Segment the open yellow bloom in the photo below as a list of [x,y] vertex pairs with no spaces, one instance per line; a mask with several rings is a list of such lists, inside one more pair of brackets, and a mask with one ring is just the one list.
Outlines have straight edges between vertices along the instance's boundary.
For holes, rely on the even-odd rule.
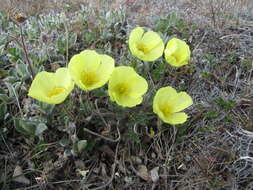
[[94,89],[99,88],[106,84],[114,68],[114,59],[109,56],[104,54],[99,54],[95,52],[97,51],[91,50],[84,50],[79,54],[75,55],[72,57],[68,66],[70,73],[71,76],[77,85],[78,86],[82,89],[86,91],[89,91]]
[[173,39],[169,40],[167,44],[164,52],[165,58],[168,63],[173,66],[178,67],[188,64],[188,62],[190,58],[190,54],[191,54],[189,46],[187,45],[185,41],[175,38],[171,38]]
[[157,59],[162,56],[164,48],[164,44],[161,38],[158,34],[158,33],[151,31],[149,31],[145,33],[144,32],[143,28],[139,27],[137,27],[131,31],[129,38],[129,48],[133,56],[134,56],[144,61],[153,61]]
[[184,123],[187,119],[188,117],[185,113],[181,111],[190,106],[193,104],[192,98],[185,92],[181,92],[177,93],[177,91],[173,88],[169,86],[158,89],[153,101],[153,112],[157,114],[161,120],[165,122],[173,125],[180,124]]
[[148,83],[147,82],[144,78],[137,74],[133,68],[128,66],[119,66],[114,69],[114,70],[109,81],[108,90],[110,98],[112,101],[116,101],[116,103],[124,107],[133,107],[141,103],[143,99],[143,95],[147,92],[148,87]]
[[29,96],[39,101],[44,102],[50,104],[58,104],[64,101],[74,87],[74,83],[71,78],[69,72],[67,68],[58,68],[55,73],[43,71],[37,74],[34,79],[29,90],[28,96]]

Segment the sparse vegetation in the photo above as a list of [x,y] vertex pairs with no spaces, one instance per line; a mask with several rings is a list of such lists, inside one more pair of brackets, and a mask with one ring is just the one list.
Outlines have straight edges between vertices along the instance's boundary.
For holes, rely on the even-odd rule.
[[[253,45],[253,17],[251,1],[221,0],[190,1],[182,0],[174,5],[163,0],[157,1],[114,0],[88,1],[81,0],[67,1],[53,1],[25,0],[18,9],[13,9],[20,1],[1,0],[0,17],[0,172],[0,186],[2,190],[15,189],[148,189],[237,189],[247,190],[252,189],[253,165],[252,149],[253,131]],[[123,65],[131,66],[149,82],[149,90],[141,105],[131,108],[122,108],[109,100],[107,88],[103,87],[87,93],[76,87],[63,104],[51,105],[33,100],[27,94],[35,74],[43,70],[53,72],[69,63],[71,57],[85,49],[93,49],[100,53],[105,53],[114,58],[117,66]],[[182,39],[190,45],[191,55],[190,64],[177,68],[169,67],[163,57],[147,65],[131,55],[127,42],[131,30],[137,26],[144,26],[158,33],[166,44],[173,36]],[[185,123],[173,127],[161,122],[152,111],[152,101],[158,88],[170,85],[180,91],[185,91],[192,96],[194,104],[187,111],[190,117]],[[15,23],[15,15],[22,12],[26,18],[23,23]]]

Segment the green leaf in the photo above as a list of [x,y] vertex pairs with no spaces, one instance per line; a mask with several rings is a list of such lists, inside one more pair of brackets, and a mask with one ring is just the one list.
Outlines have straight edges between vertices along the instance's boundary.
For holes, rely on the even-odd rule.
[[23,134],[28,135],[34,135],[36,127],[35,129],[35,127],[30,121],[17,118],[15,119],[14,120],[14,124],[17,131]]
[[0,106],[0,120],[4,120],[5,118],[5,116],[7,112],[7,105],[5,103],[1,103]]
[[64,151],[64,157],[68,157],[72,155],[71,149],[68,149]]
[[19,64],[16,64],[16,69],[17,77],[22,80],[25,80],[29,78],[30,76],[30,74],[28,70],[28,65],[23,63],[23,61],[20,61]]
[[87,145],[87,140],[80,140],[79,142],[78,140],[77,147],[78,151],[81,152],[82,152]]
[[14,98],[10,98],[10,97],[4,94],[0,94],[0,100],[4,102],[5,104],[9,104],[13,102],[14,100]]
[[[6,78],[4,77],[8,76],[8,71],[3,69],[0,69],[0,79],[2,78]],[[1,55],[0,57],[0,65],[1,63]]]
[[41,123],[36,127],[35,134],[37,136],[43,135],[41,134],[47,129],[49,128],[43,123]]
[[77,38],[77,34],[76,33],[72,33],[74,34],[70,35],[69,40],[69,48],[74,46],[76,44]]
[[62,138],[59,142],[59,144],[63,147],[65,147],[69,145],[70,144],[70,140],[66,138]]

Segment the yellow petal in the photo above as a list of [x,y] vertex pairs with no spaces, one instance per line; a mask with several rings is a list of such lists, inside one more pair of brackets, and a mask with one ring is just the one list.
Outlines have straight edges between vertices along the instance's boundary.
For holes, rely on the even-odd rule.
[[68,65],[68,68],[71,76],[74,81],[75,81],[76,85],[83,89],[85,89],[85,87],[82,82],[81,80],[83,72],[84,72],[85,62],[85,57],[83,55],[79,54],[75,55],[71,58],[71,59]]
[[136,27],[131,33],[129,39],[129,48],[133,56],[134,56],[144,61],[153,61],[157,59],[162,56],[164,48],[164,44],[158,33],[151,31],[144,33],[144,30],[140,27]]
[[138,42],[146,48],[146,51],[150,51],[156,47],[160,44],[161,44],[162,40],[160,36],[159,37],[158,33],[151,31],[149,31],[145,33],[144,34],[140,42]]
[[67,68],[60,68],[55,72],[57,73],[51,73],[43,71],[37,74],[34,79],[27,95],[39,101],[44,102],[50,104],[58,104],[64,101],[68,95],[73,89],[74,87],[74,83],[71,78],[70,76]]
[[148,87],[147,82],[146,80],[136,73],[134,69],[130,67],[126,66],[120,66],[115,68],[109,80],[108,88],[108,92],[111,100],[116,102],[118,104],[125,107],[132,107],[137,105],[141,103],[143,99],[142,97],[146,92]]
[[117,104],[123,107],[133,107],[141,103],[143,99],[142,97],[132,98],[128,96],[121,96],[115,95],[114,98],[116,99],[111,99],[117,102]]
[[129,94],[129,96],[133,98],[137,98],[146,93],[148,89],[148,84],[146,80],[142,77],[138,75],[128,80],[129,85],[131,86]]
[[188,116],[186,116],[188,115],[182,112],[178,112],[180,113],[174,113],[162,119],[161,117],[161,119],[166,123],[173,125],[181,124],[187,121]]
[[171,105],[172,112],[178,112],[183,110],[192,105],[193,103],[191,96],[190,96],[185,92],[181,92],[177,95],[176,99],[172,100],[174,101],[170,103]]
[[149,61],[154,61],[160,57],[162,56],[164,48],[164,43],[161,41],[156,47],[151,50],[153,51],[151,51],[147,54],[146,55],[142,55],[142,60],[144,61],[151,62]]
[[96,84],[95,85],[95,86],[93,87],[98,88],[102,86],[106,83],[107,83],[115,67],[115,62],[113,58],[107,55],[103,54],[99,56],[101,56],[101,63],[99,67],[96,72],[97,72],[97,73],[100,77],[100,81]]
[[177,93],[175,89],[169,86],[161,88],[156,92],[153,102],[153,109],[154,113],[162,112],[162,110],[161,110],[164,106],[168,106],[169,103],[177,97]]
[[76,84],[82,89],[86,91],[92,90],[101,87],[108,81],[111,74],[114,68],[114,59],[107,55],[101,55],[97,53],[93,50],[85,50],[80,53],[81,54],[74,55],[71,59],[68,67],[71,75]]
[[54,75],[55,79],[55,82],[57,86],[62,86],[62,87],[67,89],[72,88],[72,87],[74,84],[71,77],[68,69],[66,68],[60,68],[58,69],[57,69]]
[[164,52],[166,61],[171,65],[177,67],[179,67],[183,65],[188,64],[188,63],[190,56],[190,50],[188,45],[182,40],[176,38],[172,38],[167,44]]
[[54,88],[54,83],[55,83],[53,79],[53,73],[45,72],[47,71],[42,71],[37,74],[32,82],[31,86],[29,89],[28,96],[29,96],[40,101],[45,102],[45,101],[48,91]]
[[102,60],[101,61],[101,56],[94,50],[85,50],[80,53],[83,57],[84,55],[84,66],[83,68],[85,71],[92,72],[96,71],[100,65],[100,64]]
[[131,31],[129,38],[129,47],[130,51],[134,54],[137,50],[136,49],[136,43],[140,41],[144,33],[144,31],[142,27],[137,27]]
[[157,114],[161,120],[167,123],[175,125],[176,124],[180,124],[186,121],[187,120],[187,116],[184,112],[179,112],[193,104],[191,97],[185,92],[183,92],[177,93],[175,89],[169,86],[158,89],[153,101],[153,112]]
[[111,88],[111,89],[115,87],[117,84],[122,82],[129,81],[129,79],[134,78],[136,75],[136,73],[132,67],[126,66],[120,66],[116,67],[112,73],[111,77],[109,81],[109,85]]

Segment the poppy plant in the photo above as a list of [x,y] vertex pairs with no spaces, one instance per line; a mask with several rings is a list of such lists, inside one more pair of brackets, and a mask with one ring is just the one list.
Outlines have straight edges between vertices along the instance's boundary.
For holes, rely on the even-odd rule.
[[190,58],[190,49],[188,45],[187,45],[185,41],[175,38],[171,38],[173,39],[169,40],[166,46],[164,53],[165,58],[167,62],[171,65],[175,67],[179,67],[188,64],[188,62]]
[[143,99],[143,95],[147,92],[148,87],[148,83],[147,82],[144,78],[137,74],[133,68],[128,66],[119,66],[114,69],[114,70],[109,81],[108,88],[109,95],[111,100],[116,102],[119,105],[125,107],[133,107],[141,103]]
[[114,69],[114,63],[115,65],[114,59],[107,55],[103,54],[98,54],[96,51],[92,50],[85,50],[78,54],[73,56],[70,61],[68,67],[70,74],[77,86],[86,91],[89,91],[98,88],[102,87],[103,85],[107,83],[111,74]]
[[179,93],[173,88],[169,86],[161,88],[160,88],[155,95],[153,102],[153,112],[157,114],[161,120],[165,122],[166,123],[173,125],[180,124],[184,123],[187,119],[188,117],[186,113],[182,112],[180,112],[193,104],[192,98],[185,92],[179,92]]
[[129,48],[133,56],[134,56],[141,60],[149,62],[157,59],[162,56],[164,48],[164,44],[161,38],[158,33],[152,31],[144,32],[144,29],[141,27],[137,27],[131,31],[129,38]]
[[55,73],[43,71],[38,73],[35,77],[33,81],[29,90],[28,95],[29,96],[39,101],[44,102],[50,104],[57,104],[62,103],[73,89],[74,87],[74,83],[71,78],[71,77],[67,68],[58,68]]

